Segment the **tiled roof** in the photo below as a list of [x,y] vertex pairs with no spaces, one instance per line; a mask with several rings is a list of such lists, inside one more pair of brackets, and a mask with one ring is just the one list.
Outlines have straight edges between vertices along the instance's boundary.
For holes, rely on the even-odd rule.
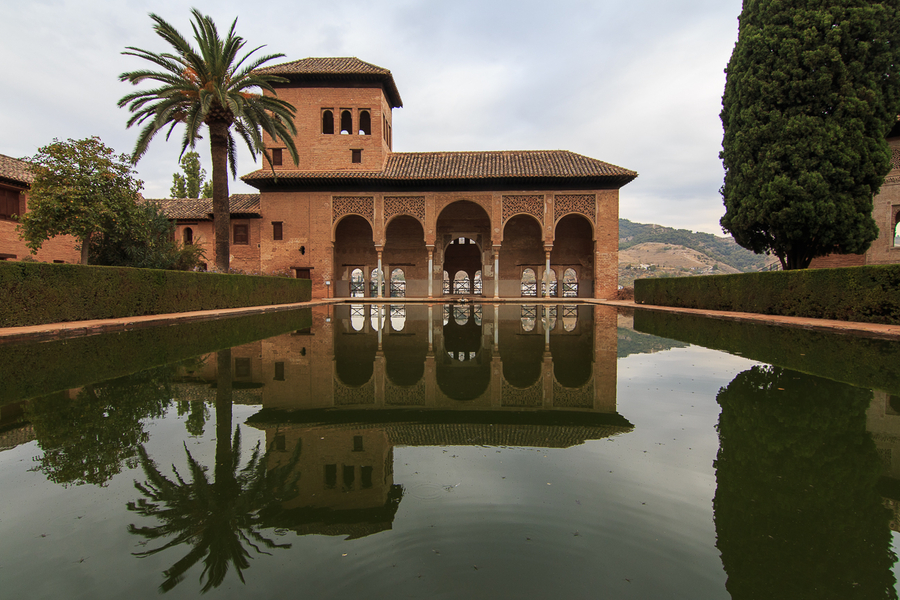
[[[177,198],[175,199],[148,199],[149,202],[153,202],[159,205],[170,219],[193,220],[206,220],[212,218],[213,209],[211,198]],[[230,214],[239,214],[260,215],[260,194],[234,194],[229,197]]]
[[30,185],[33,180],[33,176],[28,167],[29,163],[24,161],[0,154],[0,178],[8,180],[25,185]]
[[390,70],[368,63],[354,57],[325,57],[319,58],[311,57],[286,63],[260,68],[257,73],[282,76],[292,81],[326,81],[356,79],[380,81],[384,84],[386,93],[392,108],[402,107],[402,101]]
[[[379,172],[359,172],[337,171],[318,172],[277,170],[277,179],[296,180],[349,179],[376,180],[381,182],[402,181],[443,182],[489,180],[558,180],[562,179],[591,180],[602,180],[623,185],[637,177],[636,172],[601,161],[567,151],[515,151],[396,153],[390,155],[384,170]],[[243,176],[243,180],[252,184],[256,181],[275,181],[272,170],[261,169]]]

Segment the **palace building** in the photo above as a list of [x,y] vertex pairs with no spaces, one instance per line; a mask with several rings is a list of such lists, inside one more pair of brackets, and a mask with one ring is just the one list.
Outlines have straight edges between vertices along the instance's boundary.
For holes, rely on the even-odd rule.
[[[278,97],[295,106],[299,164],[294,164],[285,148],[273,139],[266,140],[274,164],[241,177],[259,190],[259,195],[232,196],[232,267],[249,272],[291,271],[295,276],[313,280],[313,297],[361,297],[469,295],[489,297],[553,296],[610,298],[617,290],[618,211],[619,189],[638,175],[633,171],[567,151],[393,152],[392,110],[403,105],[391,72],[355,58],[309,58],[260,69],[263,73],[283,76],[287,81],[276,86]],[[210,265],[214,262],[210,200],[166,200],[161,202],[170,216],[177,219],[179,240],[205,244]]]

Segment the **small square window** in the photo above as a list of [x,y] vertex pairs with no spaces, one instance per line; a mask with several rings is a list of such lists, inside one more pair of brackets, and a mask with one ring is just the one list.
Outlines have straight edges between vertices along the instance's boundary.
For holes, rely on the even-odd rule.
[[251,368],[251,359],[247,357],[237,357],[235,360],[234,376],[240,378],[247,378],[251,376],[252,369]]
[[285,381],[285,363],[281,361],[274,363],[275,374],[274,375],[274,380],[279,381]]
[[283,163],[282,150],[281,148],[272,149],[272,162],[274,166],[282,166]]
[[351,150],[351,162],[354,163],[361,163],[361,159],[362,151],[361,149],[355,149]]
[[283,222],[272,222],[273,230],[273,240],[283,240]]
[[249,236],[248,225],[244,224],[235,224],[233,227],[233,244],[238,245],[249,245]]

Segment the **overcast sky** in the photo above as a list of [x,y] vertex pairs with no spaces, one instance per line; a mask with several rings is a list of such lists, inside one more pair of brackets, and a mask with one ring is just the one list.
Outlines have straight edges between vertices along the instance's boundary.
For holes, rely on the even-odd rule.
[[[53,140],[96,135],[119,152],[131,152],[138,130],[124,127],[129,113],[115,104],[134,88],[116,78],[122,72],[147,67],[140,59],[120,55],[127,45],[158,52],[170,50],[152,30],[149,7],[188,36],[191,6],[211,15],[223,31],[238,17],[237,31],[251,46],[266,45],[265,52],[285,54],[280,62],[314,56],[354,56],[392,71],[405,106],[394,110],[394,151],[569,150],[637,171],[640,177],[620,190],[620,216],[630,220],[722,234],[718,221],[724,210],[718,190],[722,183],[720,109],[725,67],[737,37],[740,0],[555,0],[458,0],[443,3],[432,0],[220,1],[30,0],[4,3],[0,13],[0,49],[3,92],[0,96],[0,154],[26,158]],[[167,197],[180,150],[180,130],[168,143],[160,133],[136,168],[149,197]],[[238,157],[239,176],[257,168],[246,150]],[[230,183],[232,193],[256,191],[238,180]],[[209,171],[207,139],[198,148]]]

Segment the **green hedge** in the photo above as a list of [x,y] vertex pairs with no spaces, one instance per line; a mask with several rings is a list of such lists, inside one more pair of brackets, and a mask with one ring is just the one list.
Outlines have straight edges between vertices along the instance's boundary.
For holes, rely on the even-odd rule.
[[858,387],[879,389],[900,396],[900,344],[894,341],[828,332],[728,320],[712,319],[704,316],[637,309],[634,315],[634,330],[644,333],[723,351],[784,368],[850,384]]
[[21,326],[74,321],[280,304],[308,301],[311,297],[311,281],[285,278],[111,267],[17,262],[0,262],[0,327]]
[[308,329],[312,323],[311,308],[302,308],[297,310],[240,316],[201,322],[191,322],[62,340],[16,344],[0,344],[0,405],[23,400],[122,376],[150,368],[297,330]]
[[635,281],[635,303],[713,310],[718,310],[892,324],[900,324],[900,265],[876,265],[872,266],[751,273],[726,275],[657,279],[640,279]]

